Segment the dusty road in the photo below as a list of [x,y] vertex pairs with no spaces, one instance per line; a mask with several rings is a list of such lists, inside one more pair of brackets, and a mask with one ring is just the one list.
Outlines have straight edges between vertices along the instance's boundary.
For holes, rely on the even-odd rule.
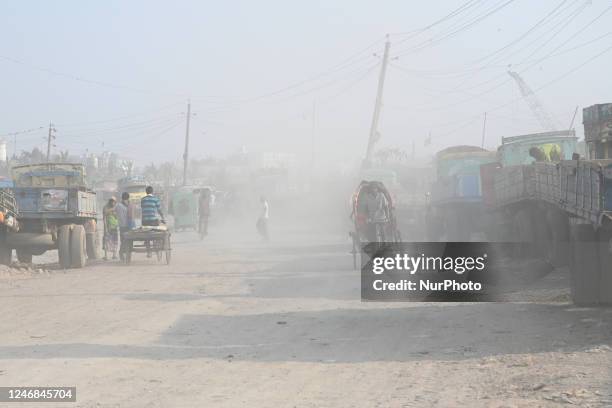
[[569,305],[563,288],[567,278],[561,271],[515,301],[502,304],[462,303],[360,303],[358,272],[352,271],[345,235],[323,235],[295,230],[265,246],[252,235],[235,241],[220,236],[213,227],[210,239],[195,243],[192,233],[177,233],[172,266],[161,265],[141,257],[128,267],[115,263],[98,263],[85,269],[0,277],[0,385],[56,385],[77,387],[77,402],[57,405],[85,407],[333,407],[400,407],[443,406],[497,407],[524,406],[612,406],[612,310],[580,308]]

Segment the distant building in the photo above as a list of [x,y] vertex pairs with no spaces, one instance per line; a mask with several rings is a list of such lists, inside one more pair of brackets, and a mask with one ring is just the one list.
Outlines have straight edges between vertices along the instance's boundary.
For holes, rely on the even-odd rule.
[[6,163],[8,158],[7,155],[7,142],[4,140],[0,140],[0,162],[5,163]]

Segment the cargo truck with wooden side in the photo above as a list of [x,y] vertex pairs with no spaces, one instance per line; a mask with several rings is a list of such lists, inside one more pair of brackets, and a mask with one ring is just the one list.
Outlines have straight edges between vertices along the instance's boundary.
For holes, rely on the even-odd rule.
[[85,181],[85,169],[81,163],[44,163],[12,167],[12,176],[15,184],[14,195],[18,210],[19,231],[8,232],[6,241],[9,247],[16,250],[19,261],[31,263],[33,255],[40,255],[49,250],[58,250],[59,263],[62,268],[79,268],[84,266],[87,258],[96,259],[98,252],[96,221],[96,194],[87,188]]
[[[481,166],[481,172],[490,174],[485,190],[485,201],[496,222],[491,230],[497,232],[493,240],[523,243],[524,252],[517,256],[543,258],[556,266],[569,266],[571,273],[571,292],[574,303],[591,305],[612,304],[612,159],[585,159],[576,154],[576,138],[572,130],[504,138],[498,153],[499,163]],[[606,157],[608,146],[601,138],[601,126],[593,126],[591,121],[589,126],[585,125],[585,133],[590,156]],[[585,111],[585,123],[589,121],[587,111],[588,107]],[[589,134],[595,128],[597,135]]]

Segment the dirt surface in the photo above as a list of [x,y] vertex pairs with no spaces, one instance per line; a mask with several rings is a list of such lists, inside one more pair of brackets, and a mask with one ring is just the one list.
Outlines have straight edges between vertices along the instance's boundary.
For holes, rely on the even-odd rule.
[[359,298],[359,272],[354,271],[345,235],[321,234],[302,230],[288,231],[267,245],[251,235],[236,239],[212,227],[210,236],[201,242],[192,232],[176,233],[172,265],[168,266],[140,256],[129,266],[101,261],[81,270],[62,270],[38,266],[44,273],[0,272],[0,304],[5,316],[0,321],[0,385],[18,386],[77,386],[77,402],[55,406],[102,407],[238,407],[400,407],[445,406],[494,407],[612,406],[612,309],[578,308],[569,303],[566,270],[557,270],[525,291],[508,294],[506,303],[362,303]]

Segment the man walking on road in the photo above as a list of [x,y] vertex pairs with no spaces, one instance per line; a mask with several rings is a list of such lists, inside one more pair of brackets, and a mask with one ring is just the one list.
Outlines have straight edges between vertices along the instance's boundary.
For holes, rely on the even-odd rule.
[[268,221],[269,217],[269,205],[265,197],[261,195],[260,199],[261,205],[261,211],[256,225],[258,231],[265,241],[269,241]]
[[208,222],[210,214],[210,207],[211,195],[210,189],[205,188],[201,190],[198,203],[199,209],[198,213],[199,221],[198,229],[201,237],[208,235]]
[[[165,224],[164,217],[161,208],[161,203],[158,197],[153,195],[153,187],[147,185],[146,190],[146,196],[141,199],[142,222],[142,226],[160,226],[160,224]],[[147,256],[149,259],[152,255],[150,248],[150,242],[146,241],[145,243],[147,251]]]
[[129,193],[125,192],[122,195],[120,203],[116,207],[116,213],[119,221],[120,243],[119,255],[121,260],[124,260],[125,254],[125,238],[124,240],[125,233],[134,227],[133,209],[133,205],[129,201]]

